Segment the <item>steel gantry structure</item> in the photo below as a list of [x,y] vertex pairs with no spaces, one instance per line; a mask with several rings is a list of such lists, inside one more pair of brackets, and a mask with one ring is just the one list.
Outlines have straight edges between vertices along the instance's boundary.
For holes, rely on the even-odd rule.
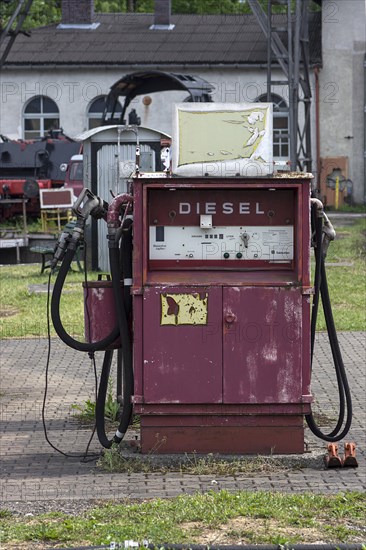
[[[15,8],[12,14],[3,29],[0,26],[0,46],[8,37],[8,41],[4,50],[0,57],[0,69],[4,64],[16,38],[19,33],[25,31],[22,31],[22,27],[31,7],[33,0],[18,0],[18,3]],[[10,2],[5,1],[2,8],[5,8],[5,4]]]
[[[275,86],[285,86],[288,90],[288,106],[278,108],[289,116],[289,146],[291,170],[312,171],[311,138],[310,110],[311,106],[311,92],[309,62],[309,25],[308,20],[309,0],[295,0],[295,11],[291,13],[291,0],[268,0],[267,14],[262,8],[258,0],[247,0],[250,7],[267,39],[267,101],[271,101]],[[274,12],[274,7],[279,5],[284,6],[287,15],[281,19],[281,25],[279,19]],[[281,80],[274,78],[273,73],[279,66],[284,75]],[[285,18],[286,24],[282,24]],[[299,111],[303,106],[302,113]]]

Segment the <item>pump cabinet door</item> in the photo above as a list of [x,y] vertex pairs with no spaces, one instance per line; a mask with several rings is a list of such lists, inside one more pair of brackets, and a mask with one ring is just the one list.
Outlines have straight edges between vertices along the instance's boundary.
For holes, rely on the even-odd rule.
[[301,402],[302,388],[302,297],[301,290],[297,288],[232,287],[223,289],[223,358],[224,403],[288,403]]
[[144,398],[147,403],[185,404],[222,403],[222,287],[189,287],[148,287],[144,289],[143,306],[143,374]]

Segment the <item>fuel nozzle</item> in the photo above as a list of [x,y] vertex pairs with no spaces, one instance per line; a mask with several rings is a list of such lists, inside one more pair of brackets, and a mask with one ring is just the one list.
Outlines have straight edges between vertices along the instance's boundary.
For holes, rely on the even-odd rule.
[[105,218],[106,220],[108,208],[108,204],[100,198],[96,196],[88,189],[84,188],[74,205],[73,212],[78,220],[84,218],[85,222],[89,215],[96,219]]
[[323,226],[323,254],[324,258],[326,257],[328,249],[330,242],[334,240],[336,236],[336,232],[333,226],[325,212],[323,212],[324,223]]
[[77,219],[73,232],[67,231],[62,232],[56,245],[54,255],[50,265],[51,270],[55,268],[58,262],[62,261],[68,249],[76,250],[79,242],[84,236],[84,230],[87,219],[90,215],[96,219],[106,218],[108,209],[108,204],[100,198],[94,195],[89,189],[85,188],[81,193],[76,201],[72,210]]
[[335,230],[333,226],[325,212],[323,204],[319,199],[315,198],[311,198],[311,204],[315,206],[316,208],[317,217],[323,219],[322,236],[323,234],[322,241],[322,253],[324,258],[326,257],[328,249],[330,242],[334,240],[336,236]]
[[71,234],[67,232],[62,232],[59,238],[55,247],[55,249],[53,257],[50,263],[50,267],[51,271],[54,269],[59,261],[62,261],[66,253],[70,239],[71,239]]

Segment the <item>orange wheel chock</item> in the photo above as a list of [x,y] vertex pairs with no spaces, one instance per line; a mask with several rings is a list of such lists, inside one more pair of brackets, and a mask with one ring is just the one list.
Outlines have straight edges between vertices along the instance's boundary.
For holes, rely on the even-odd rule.
[[356,453],[356,447],[355,443],[351,442],[346,442],[344,445],[344,456],[342,462],[343,467],[358,467],[358,463],[355,455]]
[[325,464],[327,468],[338,468],[342,467],[342,461],[338,454],[338,445],[333,443],[329,443],[327,446],[328,454],[324,456],[324,458]]

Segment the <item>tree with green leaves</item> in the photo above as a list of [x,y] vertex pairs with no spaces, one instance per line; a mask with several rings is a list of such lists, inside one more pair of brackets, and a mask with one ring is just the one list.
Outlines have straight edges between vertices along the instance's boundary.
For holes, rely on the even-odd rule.
[[[252,13],[246,0],[172,0],[172,14],[231,14]],[[61,0],[33,0],[29,14],[24,23],[23,30],[29,30],[34,28],[57,23],[61,21]],[[119,13],[124,12],[153,13],[154,9],[154,0],[94,0],[95,13]],[[5,26],[18,4],[18,0],[1,0],[0,5],[0,32]],[[259,0],[264,10],[267,11],[267,0]],[[275,7],[275,11],[285,11],[287,7],[279,5]],[[317,9],[317,6],[313,2],[312,9]],[[292,4],[295,4],[295,0],[292,0]]]

